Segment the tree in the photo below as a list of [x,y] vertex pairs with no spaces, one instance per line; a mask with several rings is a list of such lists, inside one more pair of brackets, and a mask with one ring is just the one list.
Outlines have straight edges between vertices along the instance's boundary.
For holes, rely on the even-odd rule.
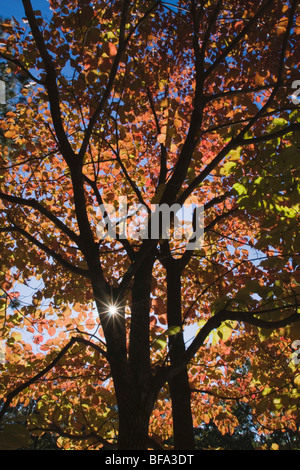
[[234,412],[238,420],[239,424],[234,430],[233,434],[222,434],[214,423],[210,423],[204,424],[202,428],[197,431],[198,439],[196,437],[197,447],[204,449],[241,450],[253,450],[261,445],[261,436],[257,437],[256,429],[252,422],[252,417],[251,410],[247,404],[241,403],[243,404],[238,404]]
[[[24,0],[25,26],[16,21],[4,23],[0,55],[16,71],[30,78],[32,86],[21,91],[27,97],[2,119],[1,127],[10,144],[2,149],[0,181],[1,217],[2,288],[7,297],[26,286],[33,294],[11,312],[2,308],[1,332],[6,344],[6,357],[2,369],[3,416],[11,404],[37,399],[39,413],[30,420],[30,430],[56,432],[63,448],[116,447],[120,450],[156,448],[173,436],[175,449],[194,449],[194,428],[211,419],[224,434],[239,425],[231,409],[238,399],[249,403],[262,427],[297,429],[299,406],[299,368],[292,358],[294,341],[299,339],[299,172],[296,161],[299,153],[299,111],[291,96],[297,76],[299,17],[297,1],[255,0],[246,3],[239,1],[178,1],[175,6],[163,1],[49,1],[51,15],[43,19],[40,11],[33,11],[30,0]],[[194,209],[180,225],[177,208]],[[247,373],[236,376],[247,355],[251,364]],[[187,344],[189,327],[195,328]]]
[[241,403],[236,406],[234,411],[239,423],[232,434],[222,434],[214,423],[205,424],[197,430],[197,435],[196,440],[197,448],[204,449],[239,450],[299,450],[299,434],[288,429],[284,432],[276,430],[272,435],[258,434],[255,423],[253,423],[251,410],[247,404]]

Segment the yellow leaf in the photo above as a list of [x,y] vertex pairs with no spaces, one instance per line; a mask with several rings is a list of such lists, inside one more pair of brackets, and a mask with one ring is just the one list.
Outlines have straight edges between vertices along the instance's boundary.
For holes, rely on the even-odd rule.
[[255,79],[255,84],[258,86],[264,85],[265,77],[261,76],[258,72],[255,74],[254,81]]
[[295,377],[294,382],[297,387],[300,387],[300,374],[299,374]]
[[275,443],[274,442],[271,446],[271,450],[279,450],[279,445]]
[[227,161],[220,170],[220,174],[226,176],[227,176],[231,173],[233,169],[236,165],[236,163],[231,161]]
[[161,103],[161,108],[166,108],[168,105],[168,99],[166,98],[162,100]]
[[182,125],[182,120],[180,119],[174,119],[174,125],[176,129],[180,128]]
[[20,341],[22,340],[22,336],[20,332],[14,331],[11,333],[11,337],[16,341]]

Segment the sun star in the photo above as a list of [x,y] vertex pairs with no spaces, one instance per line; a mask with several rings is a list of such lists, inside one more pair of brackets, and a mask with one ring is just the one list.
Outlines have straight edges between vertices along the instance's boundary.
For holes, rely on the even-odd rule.
[[117,312],[117,307],[115,305],[111,305],[108,307],[108,311],[110,315],[115,315]]

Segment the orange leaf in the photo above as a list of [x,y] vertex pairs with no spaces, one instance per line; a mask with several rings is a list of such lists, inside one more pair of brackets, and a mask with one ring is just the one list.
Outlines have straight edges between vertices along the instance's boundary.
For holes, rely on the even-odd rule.
[[5,132],[4,136],[7,138],[13,138],[15,136],[15,132],[10,130],[6,132]]
[[166,139],[166,135],[164,134],[159,134],[157,139],[159,143],[163,144],[164,143]]
[[109,50],[109,54],[110,56],[114,56],[117,54],[117,50],[116,46],[112,43],[109,43],[108,46]]
[[50,336],[54,336],[55,332],[56,334],[56,329],[53,327],[49,327],[48,329],[48,333]]

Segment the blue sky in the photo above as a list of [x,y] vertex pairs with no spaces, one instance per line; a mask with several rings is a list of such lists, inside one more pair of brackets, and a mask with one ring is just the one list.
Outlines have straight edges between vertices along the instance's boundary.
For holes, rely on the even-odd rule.
[[[19,20],[25,16],[23,7],[22,0],[0,0],[0,17],[14,17]],[[48,0],[31,0],[32,5],[35,10],[41,10],[46,15],[49,10],[49,5]],[[177,0],[167,0],[166,3],[171,9],[173,7],[170,5],[176,5]]]
[[[22,0],[0,0],[0,17],[9,17],[9,18],[14,16],[18,20],[25,16],[23,7]],[[32,0],[32,5],[35,10],[39,10],[47,12],[49,8],[48,0]]]
[[[24,11],[23,7],[22,0],[0,0],[0,17],[13,17],[13,15],[16,19],[20,19],[24,16]],[[31,0],[32,5],[35,10],[40,10],[46,14],[49,8],[48,0]],[[174,6],[177,2],[177,0],[168,0],[167,3],[171,8],[172,3]]]

